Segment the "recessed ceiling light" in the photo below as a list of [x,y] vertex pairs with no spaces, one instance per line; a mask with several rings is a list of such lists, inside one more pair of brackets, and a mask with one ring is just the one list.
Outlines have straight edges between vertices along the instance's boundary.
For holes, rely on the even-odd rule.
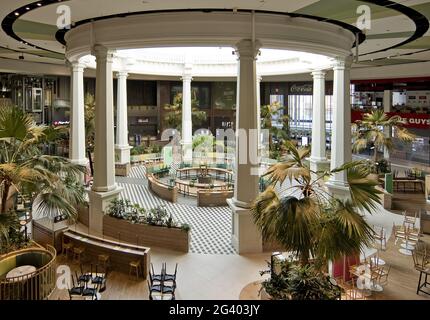
[[39,7],[43,5],[41,3],[37,3],[37,7],[38,5]]
[[26,10],[30,10],[30,7],[26,7]]
[[13,13],[16,15],[14,16],[19,16],[19,13],[17,12]]

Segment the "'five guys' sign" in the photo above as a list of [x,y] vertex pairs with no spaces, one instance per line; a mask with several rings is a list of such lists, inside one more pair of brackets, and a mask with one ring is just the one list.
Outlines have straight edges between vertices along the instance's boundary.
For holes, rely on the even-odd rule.
[[[395,113],[391,112],[386,114],[390,117],[393,116],[401,116],[405,124],[404,127],[408,128],[425,129],[430,129],[430,115],[428,114],[405,113]],[[354,122],[358,120],[362,120],[363,114],[364,116],[365,112],[356,111],[352,111],[352,122]]]

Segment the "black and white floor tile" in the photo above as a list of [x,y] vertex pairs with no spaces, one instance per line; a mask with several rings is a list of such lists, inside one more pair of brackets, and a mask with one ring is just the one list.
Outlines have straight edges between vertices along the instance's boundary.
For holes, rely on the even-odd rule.
[[180,223],[188,223],[191,227],[191,240],[190,251],[194,253],[207,254],[235,254],[235,251],[231,245],[231,210],[227,207],[221,207],[207,208],[181,204],[174,204],[156,197],[147,187],[147,181],[145,177],[145,168],[142,166],[133,166],[129,178],[123,178],[117,177],[117,183],[125,189],[120,196],[124,199],[128,199],[133,203],[138,203],[143,207],[148,209],[156,207],[158,205],[164,205],[169,213]]

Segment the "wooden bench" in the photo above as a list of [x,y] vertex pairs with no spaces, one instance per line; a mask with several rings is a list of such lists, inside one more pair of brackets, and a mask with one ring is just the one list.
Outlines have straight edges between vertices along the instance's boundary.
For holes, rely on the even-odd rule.
[[223,206],[227,206],[227,202],[226,200],[233,197],[233,191],[218,191],[202,190],[198,190],[197,195],[197,202],[199,207]]
[[85,253],[94,263],[98,261],[98,256],[102,254],[109,256],[113,269],[127,273],[129,270],[129,265],[130,261],[140,261],[143,268],[143,275],[145,280],[149,271],[150,257],[150,248],[109,240],[98,237],[81,232],[72,230],[69,229],[63,233],[64,237],[74,244],[75,247],[81,247],[85,248]]

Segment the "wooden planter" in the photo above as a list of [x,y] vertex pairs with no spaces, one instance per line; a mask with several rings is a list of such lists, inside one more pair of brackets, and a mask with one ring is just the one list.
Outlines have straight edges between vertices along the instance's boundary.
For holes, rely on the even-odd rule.
[[141,224],[133,224],[128,221],[115,218],[105,215],[103,219],[103,231],[104,235],[117,239],[120,238],[120,241],[122,241],[141,246],[163,248],[183,252],[189,252],[190,232],[177,228],[171,228]]
[[129,175],[131,166],[128,162],[127,164],[115,164],[115,175],[117,176],[121,176],[125,177]]

